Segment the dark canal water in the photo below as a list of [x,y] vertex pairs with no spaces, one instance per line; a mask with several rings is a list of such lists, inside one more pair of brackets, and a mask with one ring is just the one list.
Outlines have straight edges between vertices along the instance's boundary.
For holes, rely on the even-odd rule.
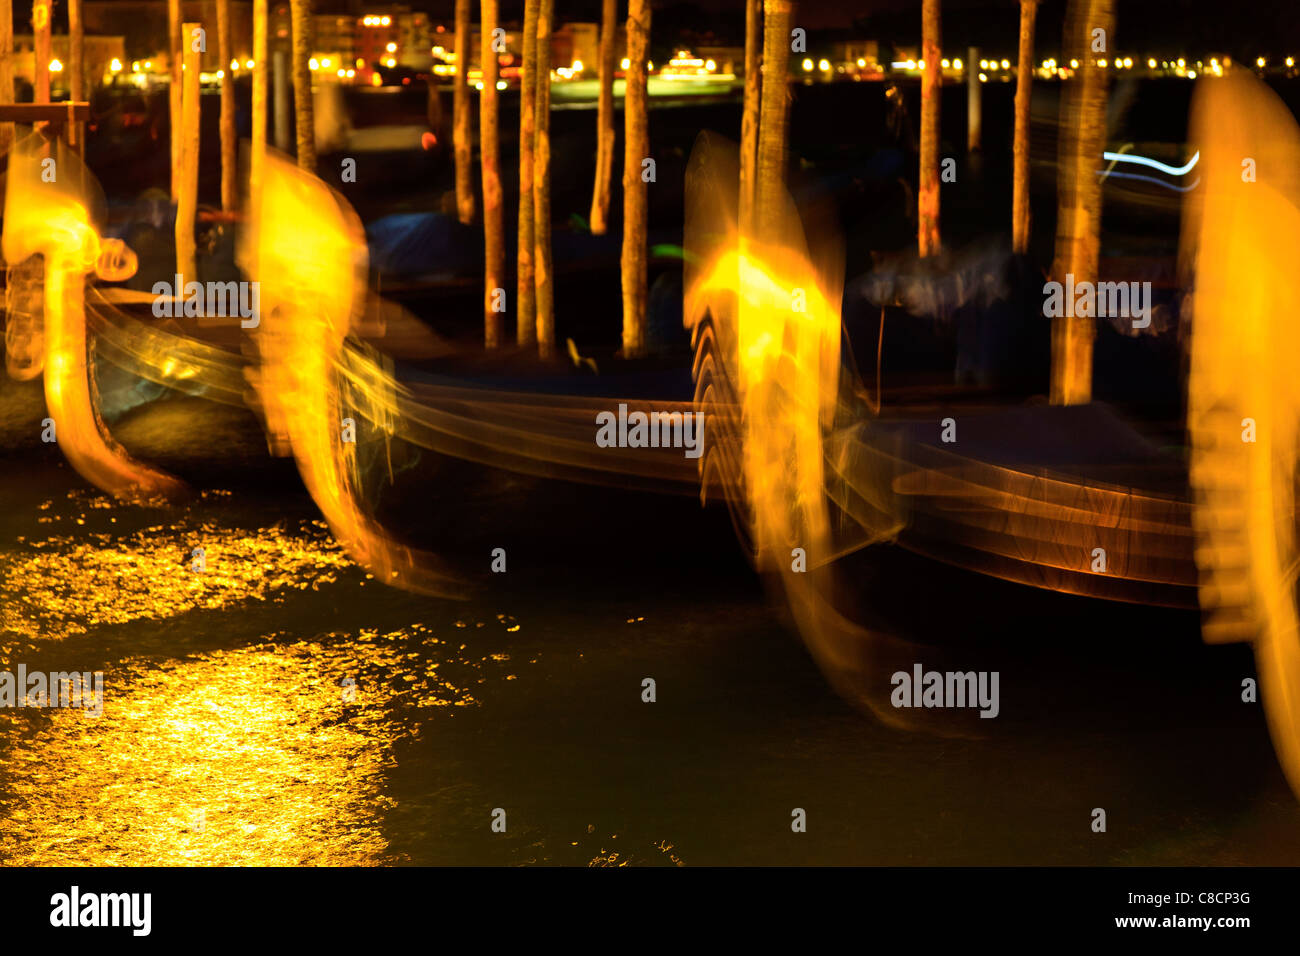
[[[891,730],[845,704],[826,683],[783,614],[739,556],[725,515],[682,499],[573,487],[425,460],[392,489],[422,541],[471,574],[486,570],[491,546],[506,547],[509,564],[471,602],[427,599],[382,587],[335,547],[289,465],[269,459],[252,415],[191,399],[157,402],[125,417],[114,432],[136,454],[177,470],[196,486],[195,500],[174,512],[117,505],[88,489],[50,448],[23,439],[39,432],[40,391],[10,383],[3,392],[8,454],[0,471],[0,669],[104,671],[103,716],[72,710],[0,709],[0,859],[12,864],[1002,864],[1006,863],[1293,864],[1300,852],[1300,813],[1274,761],[1259,706],[1239,702],[1240,678],[1254,674],[1247,649],[1201,645],[1194,615],[1039,596],[947,572],[885,546],[861,562],[863,596],[908,637],[946,645],[1002,672],[1001,714],[978,739],[953,740]],[[1107,809],[1107,833],[1090,831],[1092,808]],[[807,811],[807,833],[791,832],[792,809]],[[657,702],[641,702],[643,678],[656,680]],[[206,570],[192,571],[192,548],[202,546]],[[507,814],[504,834],[490,828],[497,807]]]

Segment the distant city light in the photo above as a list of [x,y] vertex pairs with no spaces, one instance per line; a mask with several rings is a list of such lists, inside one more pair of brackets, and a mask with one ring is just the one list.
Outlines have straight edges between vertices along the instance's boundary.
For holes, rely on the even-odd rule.
[[503,90],[507,89],[507,85],[506,81],[498,79],[496,83],[496,88],[499,90]]
[[1259,57],[1256,61],[1256,66],[1262,70],[1266,65],[1267,60],[1263,57]]
[[1155,69],[1157,64],[1155,58],[1148,58],[1147,65],[1149,69]]
[[[626,57],[621,60],[621,69],[625,70],[629,69],[630,65],[630,60]],[[810,61],[805,61],[806,64]]]
[[1008,59],[1003,59],[1001,62],[1001,66],[1003,70],[1009,69],[1010,63]]
[[239,61],[236,59],[232,59],[230,63],[230,67],[232,71],[237,71],[240,67]]
[[389,68],[393,68],[396,66],[396,62],[394,58],[390,57],[385,60],[385,65]]
[[320,62],[314,57],[309,59],[309,66],[312,71],[320,70]]
[[829,61],[825,59],[820,59],[818,63],[818,69],[823,72],[827,72],[831,69]]
[[111,71],[115,73],[122,71],[122,64],[120,60],[114,57],[111,62],[110,67]]
[[981,72],[978,76],[980,82],[987,82],[987,77],[986,73]]
[[584,69],[584,65],[582,61],[578,59],[575,59],[570,67],[573,72],[580,72]]
[[953,60],[953,65],[954,69],[961,70],[963,67],[963,61],[959,58]]
[[52,59],[49,64],[49,72],[61,72],[63,68],[62,63],[57,59]]
[[251,58],[246,60],[244,65],[248,69],[253,69],[255,66],[255,60]]
[[950,61],[947,57],[941,60],[941,67],[944,69],[948,69],[950,66]]
[[980,69],[988,69],[988,63],[987,59],[981,59],[979,62]]
[[860,69],[865,68],[866,62],[864,58],[859,58],[856,60],[856,64]]
[[397,46],[395,42],[389,42],[386,46],[386,51],[391,53],[396,52]]
[[1289,68],[1294,66],[1294,57],[1287,57],[1285,60],[1285,65]]
[[331,58],[323,58],[321,61],[322,68],[327,69],[331,68]]

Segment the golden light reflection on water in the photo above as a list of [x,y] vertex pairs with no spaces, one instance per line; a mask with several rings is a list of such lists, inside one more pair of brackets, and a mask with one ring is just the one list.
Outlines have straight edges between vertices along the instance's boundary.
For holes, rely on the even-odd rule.
[[[23,549],[0,554],[0,590],[6,597],[0,605],[0,628],[33,637],[60,637],[85,632],[88,628],[143,619],[164,619],[198,608],[214,609],[249,600],[267,600],[289,590],[315,589],[336,579],[339,571],[354,565],[328,535],[323,522],[304,523],[293,531],[275,525],[250,531],[222,528],[207,521],[191,525],[153,526],[122,536],[106,533],[82,533],[75,538],[58,536],[26,544]],[[194,548],[203,548],[203,571],[194,570]]]
[[0,861],[16,865],[357,865],[399,862],[382,831],[382,820],[393,802],[384,792],[385,773],[394,763],[393,745],[404,736],[419,734],[419,708],[472,706],[478,702],[462,687],[439,675],[440,663],[476,665],[438,654],[440,641],[422,627],[385,634],[327,635],[318,640],[267,644],[200,655],[152,668],[130,662],[105,673],[105,715],[95,719],[77,711],[0,711],[0,739],[12,742],[0,755]]

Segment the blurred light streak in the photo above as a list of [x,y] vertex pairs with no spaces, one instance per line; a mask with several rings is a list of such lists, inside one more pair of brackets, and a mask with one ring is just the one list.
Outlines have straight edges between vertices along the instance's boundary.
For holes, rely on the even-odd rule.
[[1177,186],[1154,177],[1138,174],[1118,172],[1106,170],[1099,170],[1098,174],[1102,179],[1115,178],[1151,183],[1178,193],[1187,193],[1197,188],[1201,181],[1199,177],[1189,185],[1182,187]]
[[1191,171],[1196,165],[1200,158],[1200,151],[1196,152],[1186,164],[1180,167],[1173,167],[1150,158],[1129,153],[1104,151],[1103,159],[1113,162],[1128,162],[1147,166],[1170,175],[1181,176]]

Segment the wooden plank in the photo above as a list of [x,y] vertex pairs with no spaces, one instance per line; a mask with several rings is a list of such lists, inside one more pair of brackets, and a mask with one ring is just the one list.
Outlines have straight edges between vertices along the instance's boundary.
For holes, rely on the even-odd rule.
[[68,101],[63,103],[41,104],[31,103],[9,104],[0,105],[0,122],[10,122],[29,125],[41,122],[60,124],[70,121],[81,122],[88,121],[90,114],[88,102],[76,102]]

